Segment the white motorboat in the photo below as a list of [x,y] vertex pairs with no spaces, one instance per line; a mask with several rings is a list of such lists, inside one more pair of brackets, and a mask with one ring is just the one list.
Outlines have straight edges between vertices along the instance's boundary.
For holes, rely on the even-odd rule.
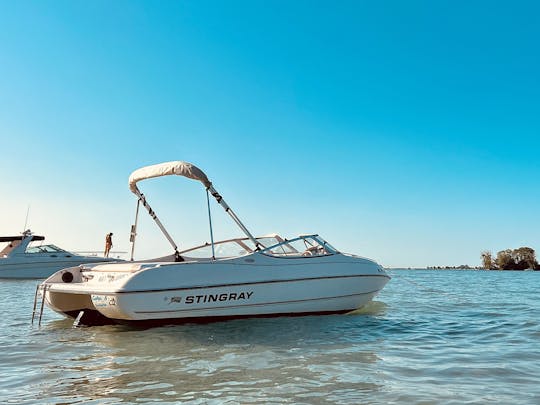
[[44,244],[36,245],[31,242],[43,242],[45,237],[34,235],[29,229],[21,235],[0,237],[0,243],[8,243],[0,253],[0,279],[42,279],[50,276],[63,268],[75,266],[81,264],[91,264],[103,262],[117,261],[119,260],[95,256],[85,256],[76,254],[65,250],[51,244]]
[[[135,220],[131,233],[132,257],[137,233],[137,221],[140,204],[144,206],[172,245],[174,251],[172,255],[152,260],[112,264],[84,265],[61,270],[43,282],[36,291],[34,314],[38,305],[39,289],[42,295],[40,314],[45,304],[57,312],[76,319],[76,324],[95,325],[119,323],[156,324],[215,321],[235,318],[347,313],[363,306],[381,291],[390,278],[379,264],[369,259],[339,252],[318,235],[304,235],[288,240],[276,234],[255,238],[242,223],[200,169],[186,162],[168,162],[139,169],[132,173],[129,180],[130,189],[138,198]],[[168,175],[178,175],[201,181],[206,188],[210,231],[210,243],[180,251],[136,184],[143,179]],[[210,206],[210,194],[220,204],[244,233],[246,237],[214,242]]]

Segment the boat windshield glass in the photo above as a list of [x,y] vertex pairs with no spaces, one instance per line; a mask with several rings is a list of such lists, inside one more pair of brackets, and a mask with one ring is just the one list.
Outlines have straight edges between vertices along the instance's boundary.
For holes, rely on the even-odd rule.
[[[254,244],[249,238],[239,238],[237,239],[214,242],[214,252],[216,258],[225,258],[242,256],[251,253],[257,249]],[[181,255],[190,258],[212,258],[212,246],[208,242],[207,244],[180,252]],[[275,245],[283,241],[283,239],[277,235],[256,238],[262,247],[264,249],[270,246]]]
[[263,253],[275,256],[298,257],[306,257],[330,255],[337,253],[337,250],[317,235],[311,235],[309,236],[302,236],[288,241],[286,240],[280,243],[270,247],[262,251]]
[[25,253],[33,254],[38,253],[55,253],[66,252],[66,251],[54,245],[42,245],[38,246],[26,247]]
[[[239,241],[237,240],[233,240],[231,241],[227,241],[219,242],[214,244],[214,249],[215,257],[219,258],[241,256],[246,254],[250,252],[248,248]],[[212,258],[212,248],[211,244],[207,244],[185,251],[181,252],[182,257],[183,256],[195,258]]]
[[[256,238],[262,248],[261,252],[268,255],[286,257],[305,257],[331,255],[337,253],[337,250],[318,235],[308,235],[289,240],[284,239],[278,235],[274,235]],[[225,240],[214,243],[214,249],[215,259],[224,258],[237,257],[249,254],[257,250],[253,242],[247,238],[239,238],[237,239]],[[180,252],[181,255],[187,258],[200,259],[212,259],[212,248],[211,244],[207,243],[206,244]]]

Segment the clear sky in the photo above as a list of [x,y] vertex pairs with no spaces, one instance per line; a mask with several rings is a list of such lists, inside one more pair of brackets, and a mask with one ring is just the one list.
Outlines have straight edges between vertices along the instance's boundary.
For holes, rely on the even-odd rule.
[[[480,264],[480,251],[530,246],[540,252],[540,7],[536,1],[160,1],[0,1],[0,234],[21,233],[29,205],[28,227],[52,243],[71,250],[100,250],[107,232],[114,232],[115,250],[129,250],[129,232],[137,202],[126,186],[129,173],[142,166],[172,160],[188,160],[203,169],[238,215],[255,235],[276,232],[290,238],[300,233],[319,233],[339,249],[370,257],[387,267]],[[209,240],[204,191],[201,184],[178,177],[140,183],[151,204],[182,249]],[[170,247],[146,214],[140,222],[136,259],[171,253]],[[215,203],[213,209],[216,238],[241,235]]]

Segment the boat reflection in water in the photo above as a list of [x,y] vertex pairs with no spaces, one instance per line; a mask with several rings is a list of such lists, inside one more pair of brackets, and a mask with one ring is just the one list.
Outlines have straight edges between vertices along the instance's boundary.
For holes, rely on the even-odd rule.
[[309,403],[324,403],[329,395],[338,395],[351,401],[359,395],[375,394],[383,388],[372,374],[380,371],[378,364],[382,361],[376,351],[384,348],[376,338],[386,321],[375,317],[363,316],[325,316],[323,320],[315,315],[299,318],[247,319],[201,325],[190,325],[152,328],[141,334],[139,329],[116,325],[82,329],[69,328],[69,323],[59,320],[48,322],[44,329],[45,336],[53,337],[53,354],[62,361],[44,362],[38,391],[32,393],[34,398],[52,398],[83,402],[90,400],[106,403],[157,401],[169,403],[229,403],[288,403],[307,403],[304,394],[309,393]]
[[[76,324],[97,325],[117,323],[146,324],[151,325],[169,323],[202,322],[236,318],[345,313],[358,309],[367,303],[383,288],[390,278],[379,264],[369,259],[340,252],[317,234],[302,235],[290,240],[275,234],[255,238],[227,204],[202,171],[190,163],[175,161],[141,168],[132,173],[129,179],[130,190],[138,197],[135,224],[132,228],[132,260],[135,242],[139,205],[145,207],[173,247],[174,253],[168,256],[146,261],[73,267],[62,270],[48,278],[40,287],[46,305],[58,312],[76,319]],[[210,229],[211,242],[197,247],[180,251],[136,184],[141,180],[168,175],[178,175],[200,181],[206,187]],[[244,237],[214,242],[210,209],[210,194],[220,204],[246,236]]]

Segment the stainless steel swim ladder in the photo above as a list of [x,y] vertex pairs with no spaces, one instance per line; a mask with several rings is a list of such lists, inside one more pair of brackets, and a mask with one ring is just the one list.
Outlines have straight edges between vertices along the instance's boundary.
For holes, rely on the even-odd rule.
[[36,288],[33,307],[32,318],[31,322],[32,326],[38,310],[38,298],[41,293],[41,298],[39,308],[38,326],[40,327],[43,314],[44,304],[45,306],[46,293],[50,288],[52,284],[42,283],[37,286]]

